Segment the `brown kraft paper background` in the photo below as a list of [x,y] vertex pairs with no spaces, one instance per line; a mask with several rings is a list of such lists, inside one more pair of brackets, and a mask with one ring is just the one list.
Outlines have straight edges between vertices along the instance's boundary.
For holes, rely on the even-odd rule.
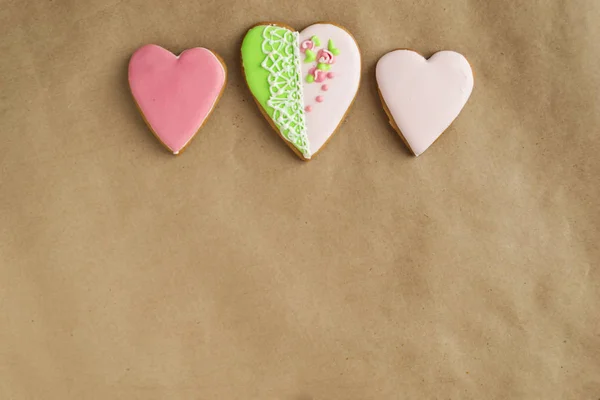
[[[600,399],[600,71],[600,3],[596,0],[309,1],[233,0],[164,1],[0,0],[0,399],[241,399],[283,400],[458,399]],[[241,76],[239,47],[247,28],[260,21],[279,21],[301,29],[317,21],[334,21],[353,33],[363,53],[362,84],[352,110],[329,145],[307,164],[297,159],[260,114]],[[151,42],[177,53],[192,46],[206,46],[222,56],[229,70],[228,86],[212,117],[181,156],[171,156],[150,133],[132,101],[127,84],[127,63],[135,49]],[[475,91],[463,112],[449,130],[422,157],[413,158],[389,124],[376,93],[374,69],[378,57],[400,46],[429,55],[448,48],[465,54],[475,70]]]

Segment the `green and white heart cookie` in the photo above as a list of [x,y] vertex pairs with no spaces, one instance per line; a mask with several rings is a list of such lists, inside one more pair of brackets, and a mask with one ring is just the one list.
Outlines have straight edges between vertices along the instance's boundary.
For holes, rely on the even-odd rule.
[[319,23],[308,27],[301,32],[296,32],[291,28],[278,23],[264,23],[255,26],[249,30],[244,39],[241,50],[242,63],[247,83],[263,114],[279,134],[301,159],[309,160],[327,143],[345,116],[354,99],[359,87],[361,71],[361,56],[357,45],[352,35],[343,28],[329,23]]

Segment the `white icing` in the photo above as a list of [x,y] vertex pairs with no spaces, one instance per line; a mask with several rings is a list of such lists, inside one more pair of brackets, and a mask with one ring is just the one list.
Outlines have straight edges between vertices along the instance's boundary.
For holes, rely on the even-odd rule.
[[437,52],[428,61],[418,53],[408,50],[396,50],[385,55],[377,62],[376,77],[380,92],[392,117],[412,151],[417,156],[421,154],[445,131],[461,112],[472,92],[474,84],[472,69],[465,57],[458,53],[450,51]]
[[270,73],[268,80],[270,92],[270,97],[266,104],[274,109],[273,120],[281,132],[284,138],[293,144],[303,155],[307,159],[312,158],[304,113],[300,68],[299,34],[277,26],[267,26],[263,32],[262,52],[267,56],[261,65]]
[[[307,83],[306,78],[309,70],[315,66],[315,62],[309,63],[303,63],[303,53],[301,59],[304,106],[311,106],[313,110],[305,113],[306,126],[310,145],[310,150],[313,155],[318,152],[337,128],[354,98],[359,86],[361,71],[361,59],[358,47],[352,36],[342,28],[329,24],[315,24],[304,29],[300,34],[300,43],[314,36],[318,37],[321,42],[320,48],[327,48],[327,43],[331,39],[340,53],[335,59],[335,63],[331,65],[330,71],[335,74],[334,79],[328,79],[324,82]],[[316,100],[316,96],[323,96],[324,101],[319,104]],[[321,90],[322,84],[327,84],[328,88],[326,92]]]

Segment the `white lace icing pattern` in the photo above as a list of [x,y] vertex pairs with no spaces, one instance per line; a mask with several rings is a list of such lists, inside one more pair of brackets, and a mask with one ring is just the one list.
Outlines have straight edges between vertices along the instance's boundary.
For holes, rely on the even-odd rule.
[[262,52],[267,56],[261,64],[269,73],[268,81],[270,93],[270,97],[267,102],[268,106],[273,108],[274,112],[272,117],[284,138],[293,144],[303,155],[307,159],[311,158],[304,111],[304,105],[302,89],[299,46],[299,33],[275,26],[267,26],[263,32]]

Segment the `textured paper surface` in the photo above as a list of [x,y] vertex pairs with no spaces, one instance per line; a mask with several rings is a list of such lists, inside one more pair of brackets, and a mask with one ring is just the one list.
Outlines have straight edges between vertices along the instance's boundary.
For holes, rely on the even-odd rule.
[[[165,1],[2,0],[0,4],[0,399],[352,399],[600,399],[600,181],[600,45],[600,3],[595,0],[304,2],[255,0]],[[338,133],[313,162],[301,163],[264,121],[246,88],[240,70],[239,46],[246,30],[256,22],[278,20],[300,29],[318,20],[333,21],[352,31],[363,52],[363,82],[354,106]],[[229,81],[221,102],[199,135],[179,158],[168,154],[146,128],[127,90],[127,61],[135,49],[147,43],[157,43],[177,53],[192,46],[207,46],[221,55],[229,68]],[[401,46],[429,55],[444,48],[459,51],[469,59],[475,72],[475,92],[458,120],[421,158],[412,158],[388,122],[377,95],[373,68],[379,56]]]

